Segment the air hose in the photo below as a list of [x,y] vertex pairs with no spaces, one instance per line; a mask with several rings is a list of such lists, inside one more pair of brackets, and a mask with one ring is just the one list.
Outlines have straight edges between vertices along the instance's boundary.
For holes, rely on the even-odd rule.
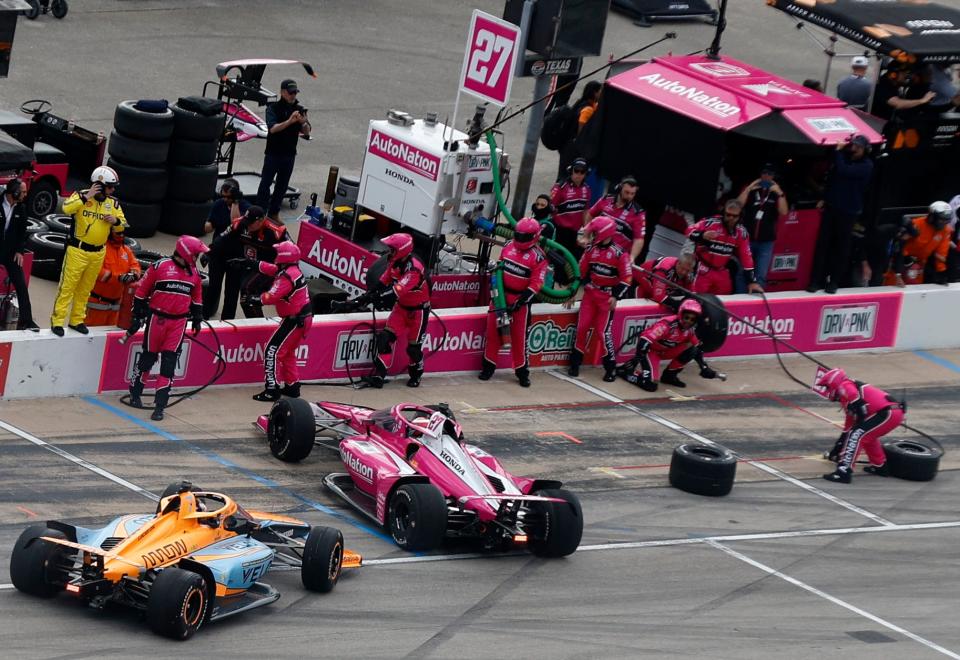
[[[539,242],[544,248],[558,252],[564,259],[564,270],[570,282],[569,287],[562,287],[544,286],[536,296],[537,301],[558,304],[564,303],[575,295],[580,285],[580,276],[579,265],[575,257],[562,245],[551,239],[541,238]],[[494,191],[497,204],[510,226],[497,225],[493,233],[499,237],[509,239],[513,237],[516,221],[512,216],[507,208],[502,195],[502,189],[500,183],[500,170],[497,155],[497,144],[492,131],[486,131],[486,138],[490,149]]]

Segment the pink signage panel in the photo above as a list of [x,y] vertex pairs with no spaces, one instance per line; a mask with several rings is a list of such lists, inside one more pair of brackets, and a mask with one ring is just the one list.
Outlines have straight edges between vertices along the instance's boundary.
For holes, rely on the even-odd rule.
[[808,108],[804,109],[785,110],[783,116],[814,142],[821,143],[825,145],[835,145],[850,139],[855,134],[863,134],[874,144],[880,143],[883,139],[881,135],[874,130],[853,111],[845,108]]
[[460,89],[502,107],[506,105],[509,99],[518,48],[520,30],[518,26],[479,10],[474,10],[469,30],[465,55],[460,80]]

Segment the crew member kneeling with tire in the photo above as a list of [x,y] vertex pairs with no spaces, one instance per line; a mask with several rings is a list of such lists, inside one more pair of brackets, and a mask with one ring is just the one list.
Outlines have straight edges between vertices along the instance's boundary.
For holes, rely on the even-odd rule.
[[636,357],[618,368],[619,374],[628,381],[649,392],[658,390],[659,363],[662,358],[671,360],[659,380],[660,382],[683,388],[687,385],[678,378],[679,374],[689,361],[696,360],[700,368],[700,374],[702,378],[712,379],[717,377],[718,373],[708,366],[704,358],[696,331],[697,322],[702,314],[701,304],[692,298],[681,302],[678,315],[665,317],[643,332],[638,341]]

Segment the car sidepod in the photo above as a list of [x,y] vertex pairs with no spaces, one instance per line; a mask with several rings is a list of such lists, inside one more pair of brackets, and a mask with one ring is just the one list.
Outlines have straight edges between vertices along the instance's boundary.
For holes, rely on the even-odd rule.
[[216,597],[236,595],[252,588],[257,581],[269,570],[274,556],[274,551],[264,544],[248,536],[239,536],[225,539],[210,545],[191,554],[190,559],[206,566],[212,572],[216,585]]

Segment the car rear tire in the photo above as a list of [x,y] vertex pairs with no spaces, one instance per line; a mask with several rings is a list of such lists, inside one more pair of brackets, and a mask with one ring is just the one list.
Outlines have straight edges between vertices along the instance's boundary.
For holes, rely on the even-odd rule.
[[298,398],[283,398],[272,406],[268,420],[267,437],[271,453],[280,460],[293,463],[300,462],[311,453],[315,439],[315,419],[312,407],[309,402]]
[[40,231],[28,235],[26,244],[28,249],[35,255],[31,271],[32,276],[51,281],[59,281],[65,254],[67,235],[51,231]]
[[134,107],[137,101],[133,100],[127,100],[118,104],[115,110],[114,121],[114,128],[124,136],[147,141],[160,142],[169,140],[174,130],[174,114],[169,108],[163,112],[158,113],[139,110]]
[[63,546],[41,540],[43,536],[58,538],[66,540],[66,535],[59,531],[47,528],[46,525],[35,525],[26,529],[19,537],[14,546],[10,562],[10,572],[12,583],[19,591],[41,597],[50,597],[64,589],[65,577],[54,566],[68,555]]
[[165,168],[151,167],[141,167],[120,162],[110,157],[107,161],[107,165],[116,170],[124,198],[137,203],[147,204],[159,202],[164,199],[167,191],[168,175]]
[[344,549],[343,535],[337,528],[317,526],[311,529],[304,547],[301,568],[301,577],[303,585],[307,590],[323,593],[330,592],[335,586],[341,575]]
[[399,486],[390,498],[387,520],[387,524],[392,538],[399,547],[409,551],[431,550],[440,546],[445,538],[447,527],[447,503],[441,491],[435,485],[427,483],[412,483]]
[[148,141],[125,136],[115,130],[111,132],[108,144],[108,154],[113,157],[123,162],[145,166],[159,166],[166,163],[170,145],[169,141]]
[[936,477],[943,452],[938,448],[933,448],[917,441],[895,441],[882,444],[891,476],[910,481],[930,481]]
[[31,184],[26,203],[27,215],[39,218],[56,211],[60,198],[58,185],[49,180],[41,180]]
[[128,223],[128,227],[125,232],[126,237],[149,238],[155,234],[160,222],[162,211],[162,203],[151,203],[143,204],[121,199],[121,208]]
[[533,502],[531,507],[542,516],[544,521],[542,535],[528,540],[531,552],[539,557],[555,558],[570,555],[577,549],[582,538],[583,524],[582,508],[578,498],[574,493],[564,489],[544,489],[533,494],[541,496],[563,499],[567,504],[552,502]]
[[174,115],[174,128],[173,133],[177,140],[191,140],[205,142],[218,141],[224,129],[226,116],[222,113],[214,115],[204,115],[182,108],[177,104],[172,104],[170,108]]
[[169,156],[168,160],[171,164],[192,166],[201,165],[207,165],[216,161],[218,144],[218,140],[203,141],[184,139],[175,139],[170,143]]
[[199,574],[174,567],[162,569],[152,584],[147,602],[146,617],[148,624],[153,631],[162,636],[180,640],[187,640],[200,628],[207,618],[211,605],[205,579]]
[[700,340],[703,353],[711,353],[722,347],[725,342],[728,331],[728,313],[722,301],[716,296],[712,294],[698,294],[697,297],[701,303],[703,313],[698,322],[696,329],[697,336]]
[[673,453],[669,474],[669,482],[671,486],[689,493],[708,496],[725,496],[732,490],[735,479],[737,460],[733,453],[726,448],[694,443],[685,443],[676,447]]

